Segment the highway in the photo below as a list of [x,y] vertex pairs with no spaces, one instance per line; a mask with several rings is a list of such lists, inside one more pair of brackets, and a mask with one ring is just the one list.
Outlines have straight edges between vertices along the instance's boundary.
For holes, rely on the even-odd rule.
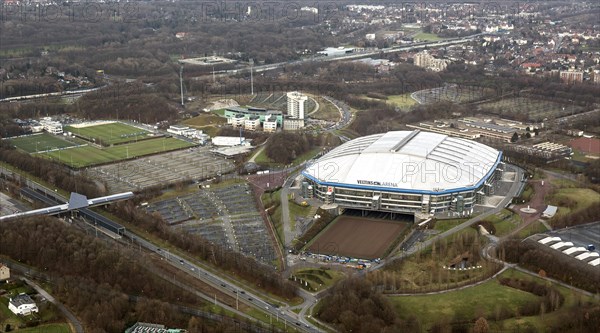
[[[369,50],[337,56],[319,56],[298,60],[262,65],[252,67],[253,72],[257,73],[277,69],[289,65],[298,65],[303,63],[318,62],[325,62],[356,59],[368,57],[376,56],[404,51],[408,51],[427,48],[433,46],[437,47],[454,45],[466,43],[471,41],[482,35],[486,35],[488,33],[482,33],[473,35],[439,41],[416,43],[403,46],[397,46],[388,48]],[[245,73],[250,71],[251,67],[245,67],[247,68],[224,70],[208,73],[204,76],[208,76],[223,77]],[[199,79],[203,77],[201,76],[194,79]]]
[[[143,248],[160,256],[173,266],[199,279],[217,289],[235,298],[237,302],[241,302],[257,308],[271,315],[273,321],[281,321],[291,326],[295,326],[304,331],[311,332],[319,332],[319,330],[294,313],[279,307],[262,299],[254,293],[233,284],[225,278],[217,275],[201,266],[197,263],[164,249],[160,248],[143,238],[129,231],[125,231],[125,237],[130,239]],[[235,306],[230,307],[235,309]]]
[[[281,320],[285,326],[294,327],[298,330],[306,332],[320,332],[320,330],[295,313],[264,300],[255,293],[234,284],[227,279],[216,274],[202,266],[199,262],[188,260],[188,259],[161,248],[150,242],[132,231],[125,230],[120,234],[124,237],[129,239],[138,246],[165,259],[170,264],[174,267],[189,274],[210,285],[218,290],[235,298],[237,302],[241,302],[258,309],[270,316],[270,321],[274,323]],[[66,202],[65,198],[54,191],[45,187],[39,183],[28,181],[25,183],[32,189],[45,193],[46,197],[40,194],[40,197],[44,197],[44,202]],[[220,303],[225,307],[237,312],[236,306],[230,306]],[[98,216],[102,216],[96,213],[93,213]],[[110,222],[119,225],[112,221]]]

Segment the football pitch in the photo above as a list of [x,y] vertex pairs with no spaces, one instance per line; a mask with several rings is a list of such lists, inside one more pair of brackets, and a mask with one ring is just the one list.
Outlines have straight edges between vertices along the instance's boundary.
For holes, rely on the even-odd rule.
[[10,139],[10,143],[14,145],[15,147],[28,153],[34,153],[40,151],[44,151],[52,149],[57,149],[69,147],[76,146],[76,144],[63,139],[59,136],[54,135],[44,132],[44,133]]
[[120,143],[131,142],[147,138],[149,136],[150,132],[133,126],[118,122],[113,123],[80,127],[66,126],[64,130],[91,141],[101,142],[105,145],[120,144]]
[[161,138],[151,139],[99,149],[93,146],[86,146],[60,150],[50,151],[39,155],[47,157],[68,165],[77,168],[106,163],[157,153],[165,152],[178,149],[195,146],[194,144],[185,141],[170,137],[165,137]]

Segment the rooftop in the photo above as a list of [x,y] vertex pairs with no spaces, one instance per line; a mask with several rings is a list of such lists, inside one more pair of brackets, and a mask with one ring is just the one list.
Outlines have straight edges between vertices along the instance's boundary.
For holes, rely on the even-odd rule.
[[469,140],[451,137],[446,135],[416,130],[414,131],[396,131],[362,137],[349,141],[326,154],[303,171],[305,176],[326,185],[360,188],[378,188],[400,192],[434,193],[460,189],[468,190],[480,186],[500,161],[501,153],[491,147]]
[[35,306],[35,303],[28,294],[19,294],[19,295],[14,297],[11,300],[10,298],[10,303],[14,306],[18,308],[19,306],[29,304],[34,304]]

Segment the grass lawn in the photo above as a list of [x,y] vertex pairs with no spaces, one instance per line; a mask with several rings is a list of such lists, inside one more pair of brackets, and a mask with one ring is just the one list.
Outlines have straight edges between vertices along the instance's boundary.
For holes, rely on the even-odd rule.
[[411,94],[409,93],[405,94],[397,95],[393,95],[387,96],[387,100],[369,97],[365,95],[361,95],[360,97],[367,100],[383,102],[401,109],[408,110],[409,108],[418,103],[410,96]]
[[534,221],[529,225],[518,232],[517,235],[518,238],[525,238],[534,234],[541,233],[547,231],[547,229],[542,223],[538,221]]
[[71,332],[70,327],[67,323],[61,323],[59,324],[55,323],[53,324],[40,325],[38,326],[24,329],[20,329],[16,332],[31,333],[69,333]]
[[[201,129],[207,126],[212,126],[226,124],[228,120],[222,116],[224,114],[224,110],[217,110],[212,113],[203,113],[196,117],[184,120],[183,124],[196,128]],[[220,113],[221,116],[219,116],[219,111]]]
[[211,111],[213,113],[221,117],[224,117],[225,113],[225,109],[220,109]]
[[21,137],[9,140],[15,147],[28,153],[33,153],[37,151],[41,151],[58,148],[63,148],[68,147],[75,146],[75,144],[64,139],[60,136],[55,135],[44,132],[44,133],[29,136],[25,137]]
[[416,34],[414,37],[415,40],[432,41],[437,41],[445,39],[437,36],[437,35],[429,33],[419,32],[421,33]]
[[[567,312],[568,308],[576,306],[580,303],[584,303],[591,302],[597,306],[600,302],[589,297],[570,290],[562,286],[554,284],[553,286],[566,298],[561,308],[553,312],[548,313],[543,316],[531,316],[518,318],[508,319],[503,322],[503,330],[511,332],[520,331],[525,327],[534,327],[537,332],[549,331],[553,327],[560,323],[563,313]],[[502,274],[502,277],[511,277],[526,280],[534,280],[539,283],[546,284],[550,283],[539,278],[514,270],[508,270]]]
[[[435,295],[409,296],[397,296],[389,297],[401,318],[407,318],[413,315],[417,317],[426,332],[435,321],[449,321],[472,320],[480,316],[487,318],[492,332],[498,329],[513,332],[517,324],[522,325],[527,323],[540,331],[544,331],[552,327],[552,323],[560,319],[561,310],[575,305],[580,296],[560,286],[554,285],[565,297],[565,304],[555,312],[546,313],[543,317],[539,316],[523,317],[505,320],[501,322],[492,321],[497,310],[504,309],[511,313],[528,302],[536,300],[537,296],[517,289],[501,285],[496,278],[480,285],[456,291]],[[525,280],[535,280],[539,283],[546,284],[546,282],[538,278],[517,271],[509,270],[501,274],[501,277],[514,277]]]
[[452,228],[465,222],[469,219],[468,218],[464,218],[462,219],[451,219],[437,220],[435,223],[434,230],[437,230],[441,232],[444,232],[451,229]]
[[521,198],[527,202],[529,202],[533,196],[535,191],[534,190],[533,186],[529,185],[531,184],[526,184],[522,193],[520,197]]
[[111,162],[131,158],[193,146],[190,142],[172,138],[160,138],[152,139],[114,146],[101,149],[91,146],[80,147],[56,151],[40,154],[40,156],[54,159],[71,166],[76,167],[83,167],[98,164]]
[[[266,153],[266,149],[262,149],[255,158],[255,163],[259,164],[260,165],[277,165],[279,164],[274,163],[267,155]],[[282,165],[278,165],[280,166],[282,166]]]
[[5,297],[0,297],[0,325],[1,325],[0,329],[4,329],[8,323],[13,327],[18,327],[22,322],[22,320],[8,309],[8,305],[9,299]]
[[270,217],[278,237],[283,243],[284,237],[282,218],[282,211],[280,203],[280,193],[281,189],[273,192],[267,192],[262,195],[262,199],[265,209],[274,205],[277,206],[274,211],[270,211]]
[[406,297],[389,297],[401,318],[415,315],[424,327],[426,332],[434,322],[434,320],[445,320],[449,321],[458,320],[471,320],[477,317],[477,312],[488,318],[493,316],[493,312],[497,307],[510,309],[512,313],[520,307],[531,301],[536,300],[538,297],[532,294],[509,287],[503,286],[496,280],[493,280],[478,286],[470,287],[459,291],[433,295],[414,296]]
[[572,208],[572,211],[577,211],[588,207],[592,205],[596,205],[600,203],[600,194],[591,189],[583,188],[561,188],[556,191],[553,195],[546,199],[549,204],[560,202],[561,198],[567,198],[572,200],[576,202],[576,206]]
[[392,104],[402,109],[407,109],[416,104],[418,103],[412,98],[410,93],[406,93],[408,94],[396,95],[392,95],[388,96],[388,103]]
[[552,180],[552,184],[560,188],[575,188],[579,186],[577,183],[577,182],[567,179],[561,179],[557,178]]
[[311,291],[320,291],[326,289],[344,277],[343,273],[338,271],[320,268],[321,269],[311,268],[306,269],[301,269],[293,272],[289,279],[294,282],[294,277],[296,278],[295,282],[301,285],[305,289]]
[[[319,96],[312,96],[319,105],[319,109],[315,113],[310,115],[311,119],[312,118],[329,121],[338,121],[340,117],[339,110],[330,102]],[[309,113],[313,110],[306,110],[305,113]]]
[[521,224],[522,220],[519,215],[514,213],[507,209],[503,209],[503,210],[495,214],[489,216],[485,218],[485,220],[491,222],[494,226],[496,230],[494,235],[498,236],[502,236],[507,234],[515,228]]
[[64,130],[85,138],[91,141],[93,140],[91,139],[102,140],[103,143],[108,145],[135,141],[141,139],[147,138],[150,132],[133,126],[118,122],[113,123],[78,128],[70,126],[66,126]]
[[312,211],[312,207],[308,206],[304,207],[298,204],[294,201],[293,200],[289,200],[289,205],[288,203],[290,218],[290,224],[291,230],[296,230],[296,217],[301,217],[308,218]]

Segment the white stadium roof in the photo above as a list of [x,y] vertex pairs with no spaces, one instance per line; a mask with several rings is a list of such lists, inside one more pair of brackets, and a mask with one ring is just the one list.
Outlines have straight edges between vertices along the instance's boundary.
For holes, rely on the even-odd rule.
[[440,134],[415,130],[416,131],[396,131],[362,137],[349,141],[327,153],[304,170],[303,175],[323,185],[362,189],[380,189],[386,191],[439,194],[476,189],[489,177],[501,159],[501,152],[485,145],[472,141]]

